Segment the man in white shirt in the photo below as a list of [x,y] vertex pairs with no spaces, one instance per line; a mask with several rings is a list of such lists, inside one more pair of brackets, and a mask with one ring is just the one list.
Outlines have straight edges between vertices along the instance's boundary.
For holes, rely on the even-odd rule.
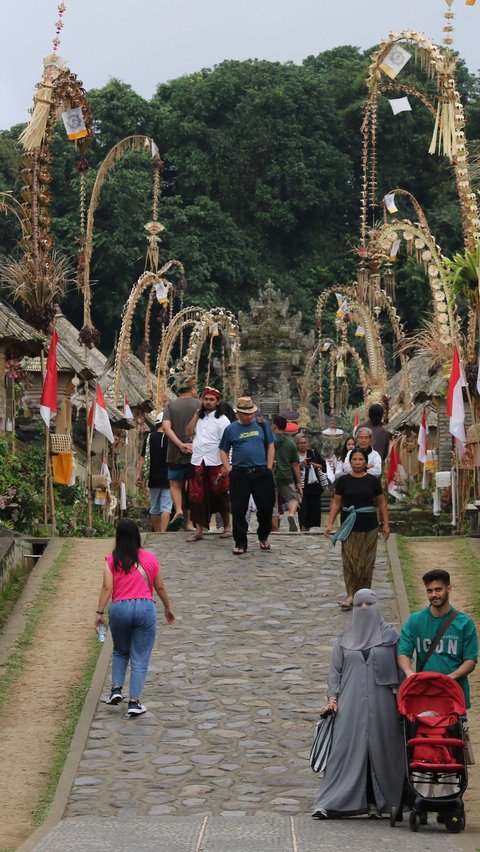
[[197,531],[186,541],[195,542],[203,539],[203,530],[209,526],[211,514],[218,512],[222,515],[224,530],[220,537],[226,538],[231,536],[228,470],[223,466],[220,455],[219,446],[225,428],[230,425],[229,419],[219,409],[221,398],[220,392],[214,388],[206,386],[201,393],[201,405],[187,425],[185,434],[193,436],[191,463],[194,468],[194,474],[188,482],[188,499],[191,520]]
[[[362,449],[366,450],[368,454],[368,459],[367,472],[372,475],[380,477],[382,473],[382,460],[380,454],[372,448],[372,430],[368,427],[361,427],[357,430],[355,438],[356,445]],[[350,474],[352,471],[350,464],[350,456],[352,451],[349,451],[345,459],[343,466],[343,470],[344,474]]]

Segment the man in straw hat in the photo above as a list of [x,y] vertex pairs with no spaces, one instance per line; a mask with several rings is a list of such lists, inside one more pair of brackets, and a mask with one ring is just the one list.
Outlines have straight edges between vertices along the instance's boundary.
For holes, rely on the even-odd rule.
[[[270,551],[268,539],[272,526],[272,514],[275,501],[275,489],[272,470],[274,461],[274,440],[272,431],[268,423],[258,421],[255,417],[257,407],[249,396],[238,398],[236,405],[237,421],[229,425],[224,431],[220,445],[220,454],[224,469],[230,473],[230,495],[235,546],[232,552],[236,555],[246,554],[248,543],[247,537],[248,527],[246,516],[250,498],[254,499],[257,509],[259,546],[262,551]],[[232,462],[230,466],[229,455],[230,449],[232,453]]]
[[168,473],[171,494],[174,506],[174,516],[168,527],[168,531],[175,531],[184,526],[183,499],[185,485],[191,470],[190,462],[192,450],[192,445],[186,431],[186,427],[199,407],[199,402],[197,396],[197,384],[195,378],[189,377],[180,377],[175,385],[180,397],[170,401],[165,405],[163,424],[164,431],[169,440],[167,455]]

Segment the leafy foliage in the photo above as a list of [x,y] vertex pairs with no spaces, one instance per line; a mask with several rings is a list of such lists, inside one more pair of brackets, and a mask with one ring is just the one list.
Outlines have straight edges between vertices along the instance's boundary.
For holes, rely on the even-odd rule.
[[[164,223],[162,261],[175,256],[185,264],[188,281],[185,302],[210,307],[219,303],[234,311],[248,308],[248,301],[270,277],[303,315],[304,329],[311,328],[317,298],[326,287],[350,282],[355,271],[354,246],[358,244],[361,166],[361,122],[366,93],[365,78],[370,56],[354,47],[344,46],[306,58],[301,65],[254,60],[232,61],[159,85],[150,102],[142,98],[128,85],[116,79],[88,94],[97,134],[88,155],[87,199],[93,185],[96,170],[110,148],[125,136],[140,133],[154,136],[165,164],[159,219]],[[112,346],[119,328],[123,304],[144,266],[146,243],[144,225],[151,217],[151,161],[146,155],[134,154],[126,156],[110,171],[102,189],[96,215],[92,270],[94,324],[101,330],[103,348]],[[380,102],[378,118],[378,200],[398,185],[413,192],[425,211],[437,241],[448,256],[461,249],[461,227],[453,171],[447,159],[427,154],[432,130],[432,115],[417,101],[412,111],[393,118],[386,98]],[[57,248],[72,259],[76,253],[79,224],[78,206],[79,176],[75,168],[75,149],[58,127],[52,164],[53,230]],[[430,299],[424,275],[411,258],[398,262],[397,303],[411,333],[430,310]],[[469,141],[480,138],[480,80],[459,63],[457,69],[458,85],[466,103]],[[0,188],[18,190],[19,127],[0,133]],[[434,94],[434,84],[411,62],[401,78]],[[15,223],[0,219],[0,254],[12,251]],[[71,289],[65,304],[69,316],[81,327],[82,306],[79,294]],[[134,318],[134,345],[142,339],[142,317]],[[411,217],[412,211],[402,197],[400,215]]]
[[[47,534],[43,521],[43,504],[45,465],[45,452],[43,446],[34,443],[24,446],[17,441],[15,452],[12,452],[12,439],[10,435],[0,435],[0,524],[18,532],[39,536]],[[71,536],[94,535],[104,536],[112,534],[113,527],[104,521],[101,515],[93,513],[93,530],[89,529],[87,523],[87,503],[82,489],[77,485],[70,487],[54,484],[56,523],[59,534],[66,537]]]

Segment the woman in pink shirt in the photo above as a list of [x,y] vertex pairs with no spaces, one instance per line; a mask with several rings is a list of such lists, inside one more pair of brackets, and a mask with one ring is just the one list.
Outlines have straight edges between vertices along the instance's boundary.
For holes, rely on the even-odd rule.
[[115,548],[107,558],[94,626],[97,631],[100,624],[105,624],[104,611],[108,601],[113,599],[109,609],[109,621],[114,647],[112,657],[112,684],[111,693],[107,703],[115,705],[123,701],[122,693],[127,667],[130,660],[130,693],[127,713],[130,717],[146,713],[146,707],[140,702],[156,633],[156,610],[153,598],[154,588],[164,605],[166,621],[170,624],[176,620],[171,606],[166,588],[161,577],[158,560],[152,552],[141,548],[140,532],[137,524],[129,520],[121,520],[117,526]]

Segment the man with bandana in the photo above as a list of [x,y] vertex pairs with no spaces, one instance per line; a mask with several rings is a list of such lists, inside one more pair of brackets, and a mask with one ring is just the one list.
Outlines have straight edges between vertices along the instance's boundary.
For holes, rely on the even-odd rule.
[[230,520],[230,508],[228,492],[229,486],[228,470],[223,464],[220,456],[219,445],[226,427],[230,425],[229,418],[222,413],[220,408],[221,394],[215,388],[208,386],[201,391],[201,404],[186,427],[187,436],[193,435],[191,462],[194,468],[194,474],[190,479],[188,485],[188,500],[191,520],[195,527],[195,533],[186,540],[190,542],[197,542],[203,538],[203,530],[209,527],[211,514],[219,512],[222,517],[224,529],[221,538],[231,537]]

